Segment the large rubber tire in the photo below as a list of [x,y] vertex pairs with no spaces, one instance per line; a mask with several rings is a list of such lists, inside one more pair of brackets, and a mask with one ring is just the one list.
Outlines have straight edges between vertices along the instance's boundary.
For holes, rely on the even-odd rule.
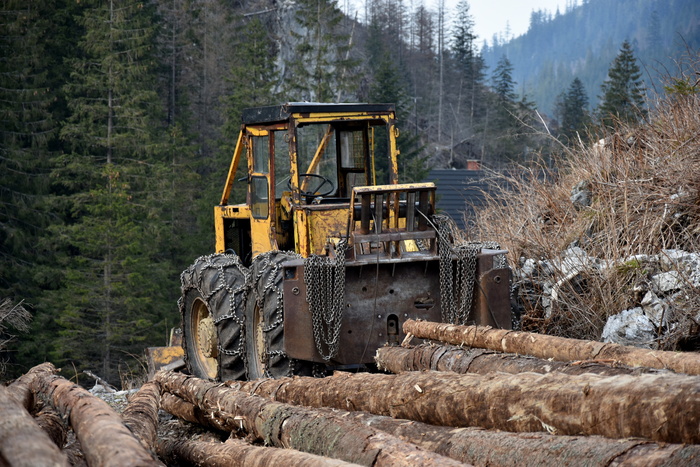
[[246,375],[244,314],[250,274],[236,254],[213,254],[199,258],[181,274],[182,295],[179,304],[182,320],[184,354],[187,368],[191,374],[204,379],[223,381],[233,379],[244,379]]
[[272,251],[261,254],[254,258],[250,269],[252,287],[246,309],[246,343],[248,367],[247,378],[251,380],[266,377],[276,378],[295,375],[312,375],[313,363],[289,358],[284,350],[284,327],[283,310],[284,302],[282,285],[283,279],[282,263],[300,257],[296,252]]

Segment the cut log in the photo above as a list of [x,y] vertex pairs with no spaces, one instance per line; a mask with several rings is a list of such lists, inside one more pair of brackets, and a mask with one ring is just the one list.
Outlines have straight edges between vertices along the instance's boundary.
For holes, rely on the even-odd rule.
[[546,431],[566,435],[601,435],[612,438],[641,437],[663,442],[678,443],[700,443],[700,377],[674,374],[655,375],[651,374],[610,376],[520,373],[516,374],[492,373],[485,375],[427,371],[423,372],[408,372],[397,375],[336,373],[334,377],[322,378],[300,377],[242,383],[231,382],[232,387],[262,395],[276,394],[275,400],[313,407],[330,407],[355,411],[362,411],[437,425],[460,427],[478,427],[516,432]]
[[528,372],[543,373],[556,372],[573,375],[579,375],[589,373],[608,376],[628,374],[657,373],[667,370],[621,366],[617,366],[596,362],[561,362],[476,348],[467,348],[445,345],[424,344],[410,348],[394,346],[379,348],[374,359],[380,369],[393,373],[427,370],[448,371],[462,374],[469,373],[484,374],[492,372],[517,373]]
[[259,397],[247,395],[228,387],[177,373],[160,371],[154,376],[164,391],[170,392],[197,406],[206,413],[206,418],[213,425],[225,431],[244,431],[269,445],[289,448],[363,465],[446,465],[461,465],[454,460],[429,452],[372,428],[325,414],[309,408],[295,407]]
[[120,416],[105,402],[95,397],[84,389],[58,376],[47,371],[38,374],[31,388],[48,401],[63,417],[68,418],[84,452],[87,463],[92,466],[162,466],[160,462],[146,450],[123,423]]
[[181,433],[170,427],[168,436],[163,436],[158,439],[157,448],[159,456],[172,465],[191,465],[205,467],[266,467],[272,465],[278,465],[288,467],[328,467],[357,465],[347,463],[340,460],[323,457],[290,449],[282,449],[271,447],[255,446],[241,439],[231,438],[225,442],[221,442],[208,437],[196,439],[187,433]]
[[206,417],[208,415],[197,406],[175,395],[168,392],[164,392],[161,397],[161,406],[163,410],[185,421],[211,428],[219,429],[220,425],[213,423],[211,419]]
[[49,437],[60,450],[65,446],[67,439],[67,428],[63,420],[56,410],[49,405],[43,407],[35,414],[34,419],[41,428],[46,432]]
[[43,363],[32,368],[26,373],[10,384],[7,388],[11,396],[15,398],[28,412],[33,413],[34,411],[34,395],[31,388],[33,382],[38,375],[53,374],[57,372],[56,368],[50,363]]
[[124,423],[131,431],[147,450],[155,450],[155,445],[157,437],[158,425],[158,412],[160,408],[160,386],[155,382],[151,381],[146,383],[131,397],[127,406],[122,413],[122,419]]
[[403,323],[403,331],[419,338],[435,340],[455,345],[481,348],[510,353],[524,354],[540,358],[567,362],[572,361],[608,360],[634,367],[645,367],[670,370],[691,375],[700,375],[700,352],[675,352],[643,349],[610,343],[564,338],[534,333],[514,331],[478,326],[463,326],[441,323],[418,321],[409,319]]
[[4,386],[0,386],[0,438],[0,464],[16,467],[51,466],[69,466],[68,459],[34,420],[30,414],[12,397]]
[[542,467],[632,465],[643,465],[647,467],[666,465],[700,465],[700,445],[662,444],[651,443],[640,439],[614,440],[598,436],[563,436],[540,433],[513,433],[472,428],[455,428],[430,425],[418,422],[370,414],[366,412],[348,412],[335,409],[324,409],[383,431],[422,447],[462,462],[497,467],[513,467],[523,465],[525,458],[527,464]]
[[79,441],[75,437],[75,435],[72,431],[68,443],[64,448],[63,451],[67,456],[72,467],[88,467],[88,465],[83,452]]

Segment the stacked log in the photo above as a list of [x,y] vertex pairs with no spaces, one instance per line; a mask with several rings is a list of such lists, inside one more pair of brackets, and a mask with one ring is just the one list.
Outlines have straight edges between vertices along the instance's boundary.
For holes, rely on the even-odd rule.
[[[379,368],[389,373],[337,373],[327,378],[295,377],[214,383],[171,371],[162,371],[133,394],[121,414],[84,389],[60,377],[51,363],[39,365],[0,392],[0,465],[18,466],[29,465],[186,465],[219,466],[257,465],[314,466],[358,465],[454,465],[513,466],[525,464],[545,466],[576,465],[700,465],[700,376],[696,375],[698,355],[642,351],[586,341],[564,340],[510,331],[409,321],[406,328],[411,334],[434,342],[378,349],[376,360]],[[637,366],[637,362],[656,361],[654,368]]]

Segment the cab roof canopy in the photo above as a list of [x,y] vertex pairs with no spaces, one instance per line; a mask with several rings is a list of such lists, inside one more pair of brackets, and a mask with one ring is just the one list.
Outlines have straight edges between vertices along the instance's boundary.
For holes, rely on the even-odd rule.
[[395,104],[389,104],[347,103],[326,103],[304,102],[292,102],[280,105],[259,107],[244,109],[242,113],[242,123],[249,125],[254,124],[271,123],[285,121],[294,113],[310,114],[315,113],[332,113],[336,112],[343,113],[349,112],[356,113],[364,112],[369,113],[386,113],[395,111]]

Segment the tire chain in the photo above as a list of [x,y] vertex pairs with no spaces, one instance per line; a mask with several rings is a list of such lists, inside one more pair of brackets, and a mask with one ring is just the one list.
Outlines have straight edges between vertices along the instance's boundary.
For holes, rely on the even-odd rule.
[[337,355],[339,348],[339,338],[345,300],[345,252],[347,248],[347,240],[342,240],[337,245],[335,259],[327,256],[312,255],[304,260],[304,281],[306,285],[306,300],[310,307],[312,318],[314,339],[317,351],[326,362]]
[[[238,339],[238,347],[234,349],[227,349],[217,344],[218,353],[230,356],[239,357],[245,362],[246,360],[244,332],[245,332],[244,318],[245,303],[247,292],[250,282],[250,272],[241,262],[237,255],[225,253],[226,254],[212,254],[199,257],[193,264],[181,273],[181,296],[177,301],[183,321],[185,316],[185,308],[184,297],[191,288],[195,288],[209,307],[209,302],[214,295],[225,289],[228,294],[228,312],[219,315],[208,309],[216,327],[223,321],[229,319],[237,323],[240,327],[242,336]],[[225,271],[230,268],[236,268],[245,278],[244,282],[235,288],[227,283]],[[207,292],[209,285],[203,283],[206,270],[218,270],[218,280],[214,288]],[[235,299],[243,294],[237,308]]]
[[[268,292],[275,293],[275,307],[274,320],[266,327],[263,321],[262,332],[266,333],[274,329],[283,324],[284,318],[283,312],[284,302],[283,291],[275,284],[277,275],[282,266],[280,262],[275,262],[270,258],[280,252],[276,250],[260,253],[254,260],[258,264],[262,264],[258,268],[258,273],[253,277],[251,276],[250,286],[255,292],[257,305],[260,309],[264,309],[264,300]],[[268,362],[271,356],[287,357],[287,353],[282,350],[270,350],[266,344],[265,353]],[[263,286],[262,292],[258,295],[256,285],[264,274],[269,274],[267,281]],[[292,376],[294,372],[295,363],[294,359],[289,359],[289,367],[287,372],[287,376]],[[290,256],[289,260],[295,258],[299,259],[303,257],[295,252],[284,251]],[[271,376],[266,366],[265,373],[266,378]]]
[[[466,242],[461,236],[453,219],[446,215],[436,214],[432,219],[437,228],[439,253],[439,272],[442,320],[447,323],[465,325],[467,321],[473,304],[473,292],[476,279],[477,257],[482,248],[495,249],[500,249],[499,243],[493,241],[477,242]],[[506,259],[504,255],[497,255],[494,261],[494,268],[506,267]]]

